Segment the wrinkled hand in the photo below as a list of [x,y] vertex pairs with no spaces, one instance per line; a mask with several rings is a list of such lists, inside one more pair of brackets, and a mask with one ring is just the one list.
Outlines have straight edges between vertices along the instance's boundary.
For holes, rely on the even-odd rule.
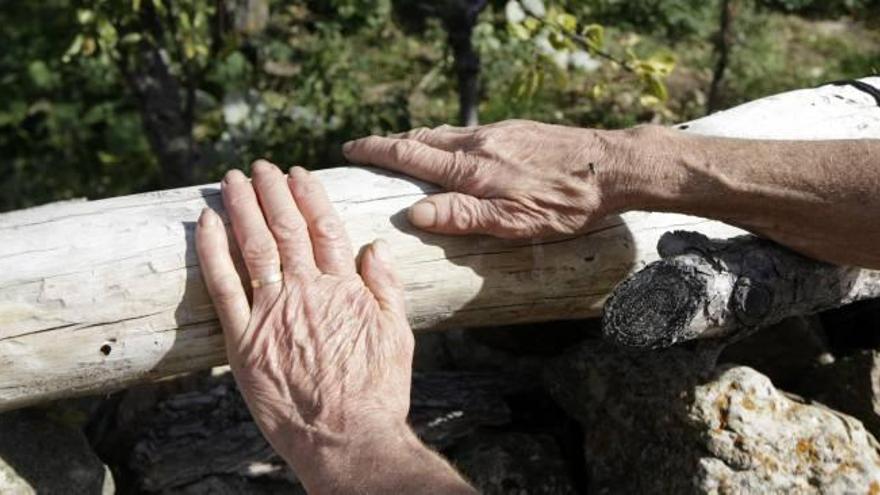
[[223,223],[216,213],[205,209],[198,223],[197,246],[204,277],[223,327],[229,361],[241,391],[259,427],[275,449],[291,463],[301,478],[327,466],[321,458],[336,447],[354,449],[373,436],[404,430],[409,406],[413,337],[405,316],[402,288],[390,265],[388,245],[378,240],[363,252],[358,273],[348,237],[321,184],[302,168],[293,168],[289,177],[267,161],[255,162],[253,184],[238,170],[229,171],[222,184],[223,199],[250,280],[270,279],[283,266],[283,279],[254,289],[251,307],[233,263]]
[[372,136],[346,143],[344,150],[346,158],[354,163],[375,165],[411,175],[442,186],[452,192],[434,195],[415,204],[409,211],[410,221],[418,227],[439,233],[454,234],[482,233],[505,238],[529,238],[583,232],[591,222],[616,211],[615,195],[620,184],[612,175],[615,168],[625,155],[607,152],[616,142],[611,133],[518,120],[471,128],[443,126],[433,129],[422,128],[389,137]]

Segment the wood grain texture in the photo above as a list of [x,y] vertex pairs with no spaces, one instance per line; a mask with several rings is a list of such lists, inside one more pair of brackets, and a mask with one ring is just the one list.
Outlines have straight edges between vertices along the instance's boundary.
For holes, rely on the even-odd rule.
[[[222,211],[217,184],[86,202],[66,202],[0,215],[0,411],[52,399],[117,389],[136,382],[221,364],[225,359],[220,330],[202,282],[193,242],[195,222],[204,205]],[[625,277],[659,258],[655,247],[661,235],[668,230],[692,230],[717,239],[742,234],[739,229],[717,222],[682,215],[634,212],[603,220],[588,234],[574,238],[537,241],[506,241],[481,237],[444,237],[415,232],[401,214],[408,205],[436,190],[433,186],[366,168],[339,168],[315,173],[325,185],[357,247],[380,237],[389,241],[406,287],[408,311],[414,330],[579,318],[597,316],[610,290]],[[880,110],[869,96],[850,87],[824,87],[765,99],[688,124],[690,131],[708,134],[728,134],[731,128],[745,136],[790,139],[805,138],[880,137]],[[826,122],[823,133],[800,125],[801,114],[781,112],[782,107],[800,108],[806,105]],[[773,110],[763,120],[751,121],[764,104]],[[880,86],[880,78],[865,80]]]

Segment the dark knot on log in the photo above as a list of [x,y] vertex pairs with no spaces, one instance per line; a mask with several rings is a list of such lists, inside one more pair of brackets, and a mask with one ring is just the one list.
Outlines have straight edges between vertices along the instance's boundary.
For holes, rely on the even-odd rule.
[[880,297],[880,272],[831,265],[807,258],[771,241],[752,236],[745,236],[719,240],[691,232],[664,233],[657,250],[663,258],[631,276],[616,288],[606,304],[603,319],[603,334],[606,339],[626,347],[649,348],[667,347],[681,341],[711,337],[734,337],[749,330],[770,325],[788,317],[813,313],[859,300]]
[[680,339],[698,306],[703,285],[694,276],[671,265],[661,262],[656,262],[649,265],[635,277],[631,277],[618,287],[606,304],[603,331],[605,337],[625,346],[645,348],[664,347],[670,346]]

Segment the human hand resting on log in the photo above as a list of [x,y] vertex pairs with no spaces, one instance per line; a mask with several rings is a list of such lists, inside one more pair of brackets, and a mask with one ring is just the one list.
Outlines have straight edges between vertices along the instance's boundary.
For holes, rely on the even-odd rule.
[[807,255],[830,262],[880,269],[880,140],[783,141],[707,137],[658,126],[646,126],[614,131],[575,128],[517,120],[470,128],[443,126],[433,129],[422,128],[387,137],[371,136],[346,143],[343,150],[348,161],[380,166],[441,185],[450,191],[421,200],[408,210],[411,224],[430,231],[449,234],[488,234],[505,238],[527,238],[587,232],[591,223],[608,214],[634,210],[667,211],[712,218],[753,231]]
[[377,240],[363,251],[357,271],[349,239],[321,184],[302,168],[294,167],[287,177],[271,162],[255,162],[253,182],[237,169],[227,173],[222,183],[223,199],[253,292],[250,305],[233,261],[224,224],[216,213],[206,208],[198,221],[196,241],[202,270],[224,332],[228,358],[237,383],[257,424],[275,450],[290,464],[309,493],[475,493],[445,461],[422,444],[407,426],[414,340],[406,318],[402,287],[392,268],[388,246]]

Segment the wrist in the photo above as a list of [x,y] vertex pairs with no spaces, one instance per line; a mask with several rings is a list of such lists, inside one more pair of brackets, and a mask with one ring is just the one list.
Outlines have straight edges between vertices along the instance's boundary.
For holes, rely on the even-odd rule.
[[675,157],[682,146],[680,132],[658,125],[645,125],[623,130],[604,131],[599,136],[602,143],[602,153],[604,166],[598,176],[600,190],[608,213],[619,213],[631,210],[665,210],[682,187],[683,178],[676,166]]
[[395,466],[394,458],[402,456],[413,457],[412,452],[419,447],[424,448],[414,434],[404,422],[397,422],[379,427],[371,426],[358,427],[354,432],[348,432],[343,436],[336,435],[330,436],[317,435],[305,440],[296,441],[282,455],[293,468],[300,480],[309,492],[345,492],[347,487],[368,485],[370,476],[378,476],[377,470],[381,470],[385,466]]

